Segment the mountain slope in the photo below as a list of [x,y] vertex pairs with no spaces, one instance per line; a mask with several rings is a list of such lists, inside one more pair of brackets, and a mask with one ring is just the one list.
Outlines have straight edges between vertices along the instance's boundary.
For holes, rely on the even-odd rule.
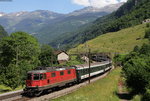
[[1,25],[0,26],[0,41],[3,37],[7,36],[7,33]]
[[88,27],[85,29],[79,29],[82,31],[77,32],[74,34],[65,39],[61,38],[56,43],[54,42],[49,44],[56,46],[55,45],[57,46],[57,44],[61,44],[61,46],[70,46],[74,47],[79,44],[82,43],[86,42],[86,41],[108,32],[114,32],[119,30],[125,28],[139,24],[144,20],[148,18],[150,18],[150,10],[149,12],[150,5],[150,1],[148,0],[127,0],[129,1],[122,6],[115,12],[112,13],[112,14],[102,17],[98,19],[94,22]]
[[99,36],[91,40],[90,40],[83,44],[81,44],[77,47],[70,50],[69,49],[69,53],[77,53],[77,51],[83,53],[81,52],[86,52],[88,47],[90,48],[92,52],[112,52],[117,53],[115,52],[120,53],[127,53],[133,50],[134,46],[139,45],[137,46],[141,46],[144,43],[148,43],[148,39],[144,39],[145,31],[147,28],[145,24],[140,24],[142,25],[139,25],[132,27],[121,30],[117,32],[113,32],[102,35]]
[[[64,36],[68,35],[67,34],[67,33],[72,32],[77,30],[82,26],[87,26],[85,25],[91,22],[92,22],[98,18],[111,13],[112,12],[118,9],[123,3],[118,3],[120,4],[109,5],[105,7],[101,8],[99,8],[87,7],[80,10],[75,11],[66,15],[65,16],[64,18],[54,24],[49,24],[43,27],[36,32],[37,34],[35,35],[39,40],[41,43],[48,43],[52,41],[56,38],[58,37],[58,38],[63,35]],[[109,9],[106,9],[107,8]]]

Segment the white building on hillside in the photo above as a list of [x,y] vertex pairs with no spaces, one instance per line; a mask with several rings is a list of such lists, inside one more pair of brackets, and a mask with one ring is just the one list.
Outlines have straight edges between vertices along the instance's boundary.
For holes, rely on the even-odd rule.
[[56,53],[57,55],[57,60],[60,64],[65,62],[69,61],[69,56],[66,52],[62,51],[60,51]]

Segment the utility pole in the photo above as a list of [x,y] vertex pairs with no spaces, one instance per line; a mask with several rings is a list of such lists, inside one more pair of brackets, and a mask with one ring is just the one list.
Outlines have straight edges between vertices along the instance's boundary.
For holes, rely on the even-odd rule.
[[90,57],[91,53],[90,51],[92,50],[89,49],[88,57],[89,59],[89,71],[88,69],[89,73],[89,84],[90,82],[90,76],[91,78],[90,74],[91,70],[90,63],[91,58],[90,60],[91,56]]

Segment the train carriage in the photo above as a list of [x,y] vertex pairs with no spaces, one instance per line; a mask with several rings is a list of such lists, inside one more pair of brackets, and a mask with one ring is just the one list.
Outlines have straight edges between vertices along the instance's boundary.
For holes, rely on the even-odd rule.
[[[111,68],[112,64],[111,61],[103,61],[105,62],[101,62],[91,63],[90,68],[90,76],[94,76],[99,74],[102,73],[103,73]],[[89,77],[89,65],[87,64],[83,64],[79,65],[74,66],[76,67],[77,77],[78,81],[80,81]]]

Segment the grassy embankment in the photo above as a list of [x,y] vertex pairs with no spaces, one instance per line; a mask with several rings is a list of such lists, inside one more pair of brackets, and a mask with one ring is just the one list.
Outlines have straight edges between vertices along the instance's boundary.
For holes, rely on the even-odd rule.
[[3,86],[5,85],[0,85],[0,94],[12,91],[16,91],[17,90],[24,89],[22,88],[24,87],[20,86],[14,90],[13,90],[9,87]]
[[74,92],[65,96],[52,100],[54,101],[119,101],[119,99],[115,93],[116,92],[118,88],[117,87],[118,80],[120,76],[121,68],[116,68],[118,69],[113,70],[108,76],[91,84],[81,88]]
[[85,47],[89,46],[89,48],[90,48],[92,52],[112,52],[123,53],[121,54],[127,53],[133,50],[134,46],[139,45],[137,46],[141,46],[143,43],[147,43],[149,41],[146,39],[144,39],[145,32],[146,26],[145,24],[140,24],[142,25],[139,25],[132,27],[121,30],[117,32],[113,32],[109,33],[99,36],[98,37],[78,46],[77,47],[70,50],[69,49],[69,53],[86,52],[87,50],[87,48]]

